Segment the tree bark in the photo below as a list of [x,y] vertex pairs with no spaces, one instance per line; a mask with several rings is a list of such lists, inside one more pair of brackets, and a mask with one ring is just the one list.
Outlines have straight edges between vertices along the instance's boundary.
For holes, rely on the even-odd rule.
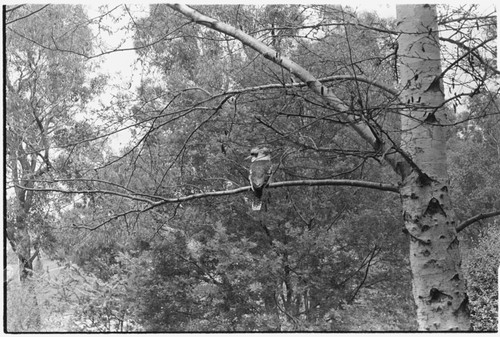
[[398,54],[402,91],[401,101],[408,106],[402,112],[401,122],[402,132],[401,148],[409,157],[412,163],[404,177],[400,193],[402,202],[405,226],[410,237],[410,260],[413,278],[413,293],[417,309],[417,319],[420,330],[470,330],[468,303],[464,280],[461,270],[461,260],[456,228],[456,218],[450,201],[446,159],[446,131],[447,117],[442,107],[444,103],[443,87],[441,77],[440,54],[436,8],[432,5],[397,5],[398,30],[400,31]]

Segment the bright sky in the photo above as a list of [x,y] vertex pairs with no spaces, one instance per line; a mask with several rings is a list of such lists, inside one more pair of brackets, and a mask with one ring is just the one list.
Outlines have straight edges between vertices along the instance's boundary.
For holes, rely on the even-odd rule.
[[373,3],[369,2],[359,3],[353,2],[355,3],[347,4],[347,5],[354,8],[358,11],[364,11],[371,12],[375,11],[380,17],[385,18],[396,18],[396,9],[394,3],[385,3],[375,2]]
[[[137,56],[134,50],[124,50],[107,54],[98,58],[101,63],[100,68],[100,72],[109,76],[107,91],[97,99],[105,105],[110,106],[115,103],[113,96],[122,93],[128,92],[133,93],[136,87],[140,85],[142,73],[141,65],[136,62]],[[130,16],[124,12],[125,8],[118,4],[108,4],[108,10],[116,9],[111,12],[111,15],[104,16],[101,22],[103,26],[109,25],[113,33],[108,33],[103,30],[98,31],[97,26],[93,25],[94,33],[99,35],[105,46],[103,51],[112,50],[117,48],[124,49],[133,48],[133,31],[119,30],[119,28],[130,24]],[[115,134],[110,137],[110,147],[118,154],[119,150],[127,145],[131,137],[130,131],[128,129]],[[126,5],[135,19],[146,16],[150,6],[147,4]],[[93,3],[95,4],[85,5],[90,19],[98,16],[102,14],[99,10],[101,4]],[[121,19],[114,21],[114,19],[118,17]]]
[[[131,80],[134,86],[139,83],[140,77],[140,72],[137,72],[133,62],[138,58],[134,50],[128,50],[110,53],[99,58],[103,62],[101,66],[102,70],[112,76],[117,84],[124,83],[128,86]],[[102,30],[99,33],[103,42],[107,45],[105,47],[108,51],[118,47],[121,49],[133,48],[133,31],[128,32],[117,29],[130,23],[130,16],[125,16],[115,23],[112,19],[122,13],[124,8],[121,6],[112,13],[113,17],[107,16],[103,16],[102,25],[109,25],[114,31],[111,35]],[[148,5],[128,5],[129,9],[136,19],[146,15],[148,11]],[[90,18],[96,17],[100,15],[97,4],[87,5],[86,6]],[[108,9],[111,9],[120,5],[109,5]],[[97,33],[97,27],[94,26],[94,33]]]

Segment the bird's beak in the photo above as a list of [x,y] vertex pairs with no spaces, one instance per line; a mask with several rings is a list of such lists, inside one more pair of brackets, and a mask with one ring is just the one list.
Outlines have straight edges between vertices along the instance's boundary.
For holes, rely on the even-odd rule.
[[252,155],[250,155],[246,157],[245,160],[248,160],[252,158]]

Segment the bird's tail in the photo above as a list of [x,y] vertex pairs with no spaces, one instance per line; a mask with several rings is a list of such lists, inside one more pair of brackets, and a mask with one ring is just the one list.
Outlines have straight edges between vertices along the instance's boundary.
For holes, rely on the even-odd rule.
[[253,211],[257,211],[261,210],[262,204],[262,200],[263,192],[264,192],[262,187],[258,188],[255,188],[254,191],[252,201],[252,209]]
[[257,211],[261,210],[262,204],[262,200],[257,198],[254,198],[252,202],[252,209],[253,211]]

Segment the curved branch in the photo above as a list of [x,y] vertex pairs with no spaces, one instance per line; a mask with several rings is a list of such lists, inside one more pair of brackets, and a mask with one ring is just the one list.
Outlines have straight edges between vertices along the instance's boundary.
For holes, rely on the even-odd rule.
[[[57,188],[31,188],[17,184],[12,184],[16,187],[23,190],[39,192],[53,192],[67,194],[102,194],[113,195],[141,202],[145,202],[150,204],[154,204],[155,202],[149,199],[138,196],[140,194],[127,194],[109,190],[69,190]],[[160,197],[156,197],[154,198],[164,199]]]
[[443,70],[439,76],[439,78],[443,78],[446,73],[453,67],[455,66],[462,60],[468,56],[472,54],[472,55],[477,54],[476,50],[490,42],[496,39],[496,37],[492,37],[492,38],[487,39],[479,44],[471,48],[468,48],[466,52],[449,65],[445,70]]
[[[399,92],[383,84],[371,79],[362,76],[340,75],[336,75],[317,79],[322,83],[326,83],[338,81],[350,81],[348,80],[363,82],[378,88],[394,96],[398,96]],[[298,88],[307,86],[308,84],[304,82],[295,82],[293,83],[285,83],[287,84],[277,83],[264,85],[231,90],[223,93],[223,95],[232,95],[256,91],[285,88]]]
[[[396,185],[373,182],[341,179],[322,179],[320,180],[308,180],[286,181],[270,183],[266,188],[276,188],[298,186],[343,186],[360,187],[385,191],[391,191],[389,192],[399,193],[399,189]],[[155,203],[159,205],[169,203],[177,203],[208,197],[215,197],[236,194],[252,190],[250,186],[245,186],[231,190],[219,191],[205,192],[174,198],[165,198]]]
[[[440,37],[440,40],[446,42],[453,44],[465,50],[466,52],[467,53],[462,56],[464,57],[460,57],[457,61],[459,61],[466,56],[470,54],[471,54],[482,64],[496,75],[499,75],[500,73],[495,67],[490,64],[485,60],[481,56],[475,49],[477,49],[483,45],[485,44],[483,43],[476,47],[472,47],[472,48],[463,43],[459,41],[456,41],[452,39],[443,37]],[[497,37],[490,39],[489,39],[485,42],[489,42],[496,38]],[[453,65],[458,62],[455,62],[451,64]]]
[[[20,17],[18,18],[5,23],[5,26],[9,25],[15,22],[20,20],[25,19],[41,11],[50,5],[45,5],[39,9],[32,12],[22,17]],[[21,5],[7,10],[5,11],[7,12],[18,9],[19,8],[25,5]]]
[[476,222],[487,218],[494,217],[500,215],[500,210],[499,210],[491,212],[479,214],[468,219],[459,224],[456,228],[457,233],[461,231]]
[[320,179],[318,180],[309,180],[287,181],[277,182],[269,184],[268,188],[290,187],[293,186],[344,186],[359,187],[371,189],[375,189],[383,191],[388,191],[396,193],[399,193],[399,187],[395,185],[391,184],[387,184],[375,182],[357,180],[339,179]]

